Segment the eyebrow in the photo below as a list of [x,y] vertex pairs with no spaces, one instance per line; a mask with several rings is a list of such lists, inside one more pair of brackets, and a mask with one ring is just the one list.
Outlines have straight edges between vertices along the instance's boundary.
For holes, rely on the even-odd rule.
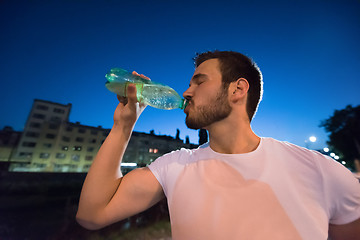
[[209,77],[205,74],[199,73],[195,75],[194,75],[191,80],[191,82],[197,83],[201,80],[199,79],[203,79],[207,80],[208,78]]

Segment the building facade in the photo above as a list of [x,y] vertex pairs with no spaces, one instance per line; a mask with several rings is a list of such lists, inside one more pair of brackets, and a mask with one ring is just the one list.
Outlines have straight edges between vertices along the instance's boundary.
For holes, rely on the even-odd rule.
[[[82,125],[78,122],[74,123],[69,122],[69,117],[71,108],[71,104],[64,105],[47,101],[35,99],[33,105],[26,123],[18,145],[14,153],[10,159],[10,164],[9,171],[28,171],[51,172],[87,172],[100,147],[109,133],[111,129]],[[126,151],[123,158],[123,166],[122,170],[126,172],[138,166],[145,166],[163,154],[183,147],[190,148],[196,147],[197,145],[185,143],[180,139],[175,139],[170,136],[161,136],[150,133],[133,132]]]
[[3,170],[8,169],[10,163],[9,161],[13,155],[15,150],[18,145],[21,136],[21,132],[15,131],[14,131],[12,127],[6,126],[1,130],[0,131],[0,170]]

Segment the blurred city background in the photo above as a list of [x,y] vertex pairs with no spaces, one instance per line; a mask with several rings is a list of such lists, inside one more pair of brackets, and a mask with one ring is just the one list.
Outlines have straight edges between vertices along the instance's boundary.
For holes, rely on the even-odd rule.
[[[233,1],[134,1],[96,0],[18,1],[2,0],[0,4],[0,221],[0,239],[169,239],[171,232],[165,200],[150,210],[99,231],[87,231],[75,223],[77,204],[83,180],[99,148],[111,129],[114,110],[118,102],[115,95],[105,89],[105,75],[111,68],[119,67],[145,74],[153,80],[172,86],[180,95],[186,90],[194,69],[192,58],[198,52],[217,49],[239,51],[254,59],[262,70],[264,78],[264,97],[251,126],[258,135],[291,142],[303,147],[322,152],[357,174],[360,148],[360,46],[360,0],[275,1],[255,0]],[[182,147],[194,148],[207,140],[207,132],[187,129],[184,122],[185,116],[181,110],[166,111],[147,107],[137,123],[122,164],[124,174],[137,167],[145,166],[163,154]]]

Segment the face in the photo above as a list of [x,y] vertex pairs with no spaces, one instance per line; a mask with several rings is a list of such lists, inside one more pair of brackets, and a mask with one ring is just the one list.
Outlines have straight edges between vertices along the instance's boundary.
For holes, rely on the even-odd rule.
[[214,123],[222,120],[229,116],[231,112],[231,108],[228,102],[228,96],[227,89],[223,89],[222,85],[221,74],[219,67],[219,63],[217,59],[211,59],[204,62],[197,67],[191,80],[189,88],[184,92],[183,96],[190,101],[184,111],[186,114],[186,125],[191,129],[198,129],[205,128]]

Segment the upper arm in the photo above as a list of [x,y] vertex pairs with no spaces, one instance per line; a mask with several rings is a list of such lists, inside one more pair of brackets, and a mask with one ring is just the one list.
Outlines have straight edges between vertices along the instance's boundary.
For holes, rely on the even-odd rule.
[[350,223],[342,225],[338,225],[330,224],[329,227],[329,236],[331,240],[345,240],[349,239],[354,240],[360,240],[360,218]]
[[123,177],[114,195],[104,210],[103,220],[107,225],[126,218],[141,212],[149,208],[158,202],[165,197],[164,193],[160,184],[148,167],[136,169],[130,172]]

